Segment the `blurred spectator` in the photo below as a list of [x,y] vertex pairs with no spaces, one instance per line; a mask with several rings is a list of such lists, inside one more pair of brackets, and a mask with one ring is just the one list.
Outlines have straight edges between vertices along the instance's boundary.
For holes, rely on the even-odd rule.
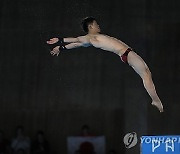
[[32,146],[32,153],[35,154],[49,154],[50,149],[49,148],[49,144],[47,140],[46,140],[44,136],[44,132],[42,131],[38,131],[36,137],[37,138],[33,141]]
[[76,150],[74,154],[80,154],[80,151],[78,150]]
[[[14,139],[12,140],[11,147],[13,151],[11,151],[15,154],[18,152],[22,153],[24,152],[25,154],[29,154],[30,152],[30,141],[29,137],[25,136],[24,134],[24,130],[23,126],[18,126],[16,129],[16,135]],[[22,151],[23,150],[25,151]]]
[[18,149],[16,153],[17,154],[26,154],[25,150],[23,149]]
[[81,136],[87,137],[90,136],[95,136],[90,133],[90,129],[88,125],[83,125],[81,129],[82,131]]
[[2,130],[0,130],[0,154],[6,154],[10,152],[9,144],[8,139],[7,141],[4,137],[4,134]]
[[79,154],[95,154],[94,149],[94,147],[92,143],[88,142],[83,142],[80,146],[79,152],[81,153]]

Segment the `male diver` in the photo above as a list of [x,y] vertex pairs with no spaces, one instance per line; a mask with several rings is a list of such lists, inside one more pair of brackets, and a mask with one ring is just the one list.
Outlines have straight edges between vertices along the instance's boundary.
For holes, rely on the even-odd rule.
[[79,47],[87,47],[92,46],[108,51],[112,52],[120,56],[121,60],[125,63],[129,65],[139,74],[142,79],[145,88],[152,100],[152,105],[156,106],[159,110],[161,112],[163,112],[163,106],[160,99],[157,94],[156,91],[152,78],[151,73],[148,67],[142,58],[138,55],[126,44],[120,40],[103,34],[100,34],[100,28],[95,18],[91,17],[87,17],[81,22],[83,30],[88,34],[84,36],[65,38],[53,38],[46,42],[51,45],[54,44],[55,46],[50,53],[54,56],[54,54],[58,56],[61,51],[63,51]]

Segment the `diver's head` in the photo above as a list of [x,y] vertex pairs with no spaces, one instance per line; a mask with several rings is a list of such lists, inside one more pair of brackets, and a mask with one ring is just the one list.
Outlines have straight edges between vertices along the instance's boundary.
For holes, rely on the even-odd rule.
[[99,33],[101,31],[99,26],[95,18],[93,17],[87,17],[83,19],[81,23],[82,29],[85,31],[83,32],[90,33],[94,33],[92,34]]

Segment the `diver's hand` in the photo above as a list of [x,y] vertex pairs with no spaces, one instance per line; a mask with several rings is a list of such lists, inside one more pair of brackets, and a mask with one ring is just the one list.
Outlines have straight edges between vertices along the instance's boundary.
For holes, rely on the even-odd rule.
[[61,46],[55,46],[57,47],[53,48],[54,49],[50,52],[53,57],[55,55],[58,56],[60,52],[59,47]]
[[46,44],[54,44],[58,42],[60,40],[57,38],[52,38],[46,42],[48,43]]

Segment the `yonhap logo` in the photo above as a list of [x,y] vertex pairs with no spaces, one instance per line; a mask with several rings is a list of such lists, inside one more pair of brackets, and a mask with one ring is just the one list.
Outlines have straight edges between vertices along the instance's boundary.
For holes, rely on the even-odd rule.
[[180,154],[180,136],[178,135],[167,135],[165,136],[142,136],[141,139],[141,150],[142,154],[159,154],[161,153],[166,154],[164,153],[169,154]]
[[131,132],[133,133],[129,133],[124,136],[124,141],[125,147],[129,149],[130,148],[134,147],[137,143],[137,136],[136,132]]

